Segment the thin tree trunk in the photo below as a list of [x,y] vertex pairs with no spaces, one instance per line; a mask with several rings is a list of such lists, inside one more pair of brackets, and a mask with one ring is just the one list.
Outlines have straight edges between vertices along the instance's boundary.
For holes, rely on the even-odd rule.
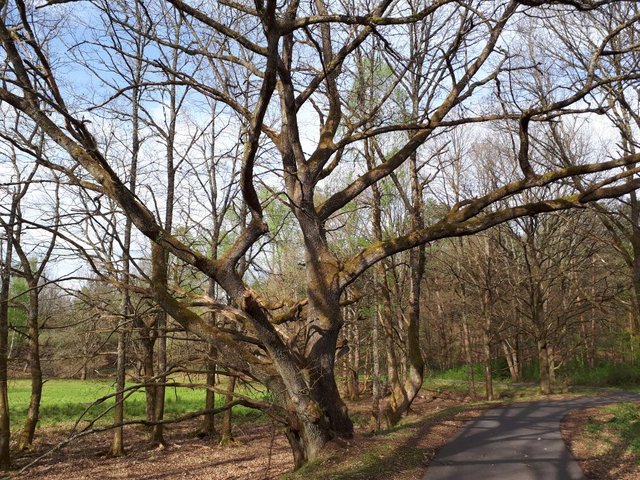
[[378,304],[373,317],[372,336],[372,366],[373,370],[372,381],[372,427],[374,431],[379,431],[381,426],[380,417],[380,400],[381,396],[380,381],[380,354],[378,344],[379,346],[379,325],[380,307]]
[[634,191],[630,193],[630,198],[631,216],[630,215],[631,224],[632,264],[631,262],[632,276],[632,282],[634,294],[634,303],[635,307],[633,317],[633,321],[632,334],[640,333],[640,202],[637,197],[637,193]]
[[491,344],[493,327],[492,325],[493,305],[492,284],[493,272],[492,253],[490,249],[490,237],[484,236],[484,256],[486,260],[486,270],[484,273],[484,287],[482,293],[482,306],[483,324],[482,329],[484,376],[485,380],[485,397],[488,401],[493,399],[493,380],[491,364],[492,356]]
[[356,402],[360,399],[360,386],[359,382],[360,364],[360,345],[359,330],[357,322],[357,317],[354,312],[353,317],[353,322],[351,332],[351,339],[350,362],[352,366],[351,375],[353,392],[354,394],[353,398]]
[[[406,317],[405,331],[406,345],[406,355],[403,392],[403,402],[399,407],[396,417],[406,413],[423,385],[425,364],[420,345],[421,293],[422,282],[426,267],[426,252],[424,244],[409,251],[410,269],[409,311]],[[417,155],[413,154],[410,158],[409,166],[411,183],[411,221],[412,229],[418,230],[424,227],[422,189],[418,174]]]
[[[596,329],[596,316],[592,310],[590,317],[589,327],[589,342],[588,359],[588,363],[590,368],[595,368],[596,364],[597,356]],[[631,343],[633,344],[633,340]]]
[[377,266],[379,278],[382,278],[379,287],[379,300],[382,304],[380,323],[383,331],[386,350],[387,370],[387,381],[391,390],[391,394],[386,400],[383,409],[383,415],[388,426],[394,426],[399,420],[399,408],[405,395],[402,389],[402,384],[400,381],[399,364],[394,339],[396,335],[393,323],[393,314],[384,265],[382,261]]
[[468,393],[472,398],[476,398],[475,385],[475,379],[471,347],[471,339],[466,310],[466,300],[464,299],[465,293],[464,285],[462,285],[463,305],[462,316],[462,326],[463,344],[467,374],[467,383]]
[[345,374],[346,395],[349,400],[355,401],[359,400],[358,368],[357,363],[357,352],[356,347],[357,341],[355,331],[354,317],[351,313],[350,316],[349,322],[345,328],[344,332],[348,342],[349,347],[349,351],[344,360]]
[[[12,260],[12,234],[7,232],[6,252],[3,260],[2,271],[2,283],[0,286],[0,470],[6,471],[11,467],[10,450],[10,421],[9,417],[7,357],[8,343],[8,326],[9,322],[8,313],[9,287],[11,276],[11,272],[10,268]],[[15,218],[15,210],[12,208],[9,225],[13,225]]]
[[[351,400],[353,394],[351,376],[351,368],[350,364],[351,360],[351,348],[349,331],[350,333],[350,325],[347,319],[343,328],[344,344],[340,351],[340,358],[342,358],[342,381],[345,398]],[[348,346],[349,350],[348,354],[342,354],[342,348]]]
[[465,359],[467,375],[467,384],[468,394],[473,398],[477,397],[476,396],[475,377],[474,364],[472,356],[471,347],[471,339],[469,326],[465,315],[463,318],[463,335],[464,341]]
[[[155,375],[154,352],[155,338],[151,328],[144,324],[143,320],[136,316],[134,319],[138,327],[139,337],[139,342],[142,354],[142,364],[143,378],[145,385],[145,392],[146,414],[147,420],[151,422],[155,422],[156,418],[155,414],[157,390],[155,383]],[[153,329],[156,329],[154,324]]]
[[484,289],[482,302],[483,306],[484,324],[482,328],[483,363],[485,386],[485,400],[493,400],[493,381],[491,365],[492,356],[491,353],[491,315],[489,311],[490,307],[490,294],[488,289]]
[[[156,422],[160,422],[164,419],[165,392],[165,383],[167,377],[163,374],[166,372],[167,364],[166,326],[166,312],[159,311],[157,315],[156,322],[158,334],[157,359],[157,373],[158,377],[155,390],[154,418]],[[151,442],[151,446],[160,446],[166,444],[164,437],[164,424],[158,423],[152,427]]]
[[126,364],[126,322],[129,317],[128,292],[123,299],[122,318],[118,323],[116,327],[118,332],[117,353],[116,389],[114,413],[114,424],[119,426],[114,428],[114,431],[110,451],[110,455],[115,456],[120,456],[125,454],[123,428],[121,425],[124,420],[124,415],[125,411],[124,404],[125,372]]
[[[447,321],[444,312],[444,307],[442,307],[440,319],[437,326],[437,331],[439,339],[439,346],[441,350],[439,357],[439,369],[444,370],[451,368],[452,362],[449,346],[451,343],[450,338],[447,332]],[[471,351],[469,349],[470,355],[470,362],[472,361]],[[471,367],[473,363],[468,363]]]
[[[210,343],[206,362],[207,376],[206,382],[207,387],[214,387],[217,367],[215,360],[216,350],[214,344]],[[212,437],[216,435],[215,426],[215,414],[205,414],[201,431],[203,436],[207,436]],[[215,406],[215,392],[207,388],[205,400],[205,410],[212,410]]]
[[[166,164],[167,174],[164,229],[170,234],[172,233],[174,212],[176,171],[175,158],[175,142],[178,111],[178,103],[177,88],[173,82],[175,78],[174,74],[169,74],[171,82],[169,88],[169,121],[166,140]],[[157,357],[157,368],[158,376],[155,403],[155,415],[156,421],[160,421],[164,418],[165,398],[165,385],[167,378],[164,374],[167,369],[167,312],[161,311],[157,315],[156,326],[158,334]],[[155,445],[165,445],[164,432],[164,426],[161,422],[153,427],[151,443]],[[168,285],[168,274],[169,260],[167,252],[163,254],[164,262],[164,273],[165,285]],[[172,71],[178,71],[178,53],[176,49],[172,57]],[[182,23],[180,19],[175,26],[176,39],[180,37]]]
[[[221,437],[220,444],[225,445],[234,442],[232,430],[232,407],[224,411],[221,430]],[[225,405],[227,405],[233,401],[236,384],[236,376],[231,374],[228,378],[228,383],[227,392],[224,397]]]
[[520,374],[518,366],[518,359],[517,352],[505,341],[501,342],[503,350],[507,363],[512,381],[516,382],[520,381]]
[[37,282],[32,277],[29,282],[29,335],[28,339],[29,343],[29,360],[31,379],[31,393],[29,406],[26,420],[18,440],[18,450],[30,450],[32,446],[39,417],[40,404],[42,395],[42,386],[43,386],[39,347],[39,294]]
[[525,360],[524,343],[522,339],[522,317],[516,313],[517,317],[516,319],[517,329],[515,335],[515,345],[513,349],[514,355],[514,363],[516,364],[516,368],[518,379],[523,379],[523,364]]
[[[114,414],[114,424],[121,425],[125,415],[124,392],[126,377],[126,345],[130,319],[133,314],[129,288],[127,288],[131,281],[130,274],[131,260],[130,256],[132,223],[131,218],[127,217],[124,230],[124,237],[122,257],[123,267],[122,281],[124,286],[121,290],[122,298],[122,305],[121,309],[122,317],[116,326],[118,338],[117,345],[116,390]],[[131,94],[132,101],[131,106],[132,132],[130,175],[128,185],[130,191],[135,194],[137,183],[137,171],[138,157],[141,145],[139,119],[139,106],[141,91],[139,86],[142,78],[141,52],[143,48],[140,35],[136,39],[137,59],[133,76],[133,88]],[[125,452],[123,426],[114,428],[110,454],[114,456],[122,456]],[[136,9],[137,18],[135,22],[140,23],[140,12]]]
[[[388,426],[394,425],[399,421],[402,414],[402,407],[406,400],[406,394],[403,389],[403,385],[400,380],[399,363],[394,340],[396,334],[393,322],[393,311],[391,305],[391,301],[389,283],[387,279],[386,262],[381,261],[374,267],[376,272],[378,301],[382,306],[379,320],[383,330],[386,352],[388,382],[392,393],[385,402],[382,413]],[[381,193],[377,185],[373,184],[371,188],[373,193],[372,212],[372,221],[375,240],[382,240],[381,201]],[[370,169],[374,165],[372,148],[365,141],[365,153]]]
[[483,364],[484,369],[485,389],[485,400],[493,400],[493,380],[491,364],[491,343],[490,338],[487,332],[487,327],[483,328],[483,355],[484,359]]
[[86,381],[88,377],[88,366],[89,358],[87,341],[88,343],[88,336],[86,333],[84,336],[84,341],[82,349],[82,354],[83,362],[82,367],[80,373],[80,378],[82,381]]
[[[14,232],[14,248],[20,260],[22,268],[22,275],[26,281],[29,289],[28,294],[28,334],[27,338],[29,347],[29,364],[31,380],[31,392],[29,406],[25,423],[19,437],[17,446],[19,450],[28,450],[32,447],[39,418],[40,406],[42,396],[43,382],[40,353],[40,328],[39,324],[40,314],[40,306],[39,299],[41,291],[40,280],[55,247],[60,216],[56,208],[55,229],[46,253],[42,256],[38,265],[34,265],[21,245],[22,228],[19,224]],[[55,196],[59,206],[59,191],[56,185]],[[16,212],[20,214],[20,205],[16,204]]]
[[555,372],[556,368],[555,361],[555,350],[547,341],[547,347],[549,367],[549,380],[552,387],[556,382],[556,377]]

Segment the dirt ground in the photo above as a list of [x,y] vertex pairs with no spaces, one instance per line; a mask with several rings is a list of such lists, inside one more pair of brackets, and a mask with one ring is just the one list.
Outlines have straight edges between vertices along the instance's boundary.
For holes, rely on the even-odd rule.
[[[111,434],[103,433],[82,438],[49,455],[23,473],[15,472],[10,477],[16,480],[46,479],[50,480],[175,479],[230,480],[275,479],[292,470],[292,457],[286,438],[271,423],[249,423],[233,426],[237,444],[220,448],[214,440],[197,438],[194,433],[198,425],[195,421],[167,428],[168,448],[150,449],[146,447],[145,432],[140,428],[125,429],[127,455],[118,459],[106,456]],[[329,448],[326,462],[321,462],[320,470],[324,473],[315,475],[310,471],[305,478],[321,478],[330,471],[342,472],[336,478],[376,478],[366,473],[372,458],[376,461],[373,467],[385,479],[421,479],[426,466],[435,453],[467,420],[479,414],[482,410],[471,410],[447,415],[428,421],[421,420],[426,416],[448,411],[447,408],[459,404],[461,398],[437,398],[427,394],[416,400],[411,414],[403,428],[383,435],[371,435],[366,428],[356,427],[356,434],[353,440],[334,445]],[[64,439],[65,431],[48,430],[39,433],[34,452],[15,455],[15,464],[19,469]],[[349,405],[353,417],[363,419],[368,418],[370,403],[365,399]],[[411,452],[411,458],[403,456],[403,452]]]
[[[212,439],[199,439],[194,434],[198,426],[194,421],[167,430],[168,447],[151,449],[146,446],[146,437],[142,429],[125,430],[127,456],[112,459],[106,455],[111,434],[100,434],[96,436],[82,438],[47,457],[23,473],[11,477],[17,479],[77,480],[138,479],[145,480],[168,479],[201,479],[214,480],[267,479],[276,478],[291,469],[292,457],[286,438],[274,432],[272,425],[256,424],[246,424],[234,428],[238,443],[231,446],[221,447]],[[59,432],[46,432],[36,446],[36,451],[17,460],[18,467],[26,464],[62,439]]]
[[[461,412],[460,405],[470,400],[459,397],[430,397],[427,393],[414,401],[411,414],[398,426],[389,431],[374,435],[364,429],[356,429],[355,439],[344,446],[333,446],[333,451],[329,450],[325,459],[314,466],[288,478],[292,480],[421,480],[424,476],[427,466],[437,452],[464,424],[482,413],[488,407],[464,408]],[[359,409],[365,407],[368,415],[370,404],[366,402],[357,406],[351,405],[350,409],[355,416],[361,416]]]
[[606,412],[604,407],[594,407],[574,411],[565,417],[561,425],[561,433],[573,456],[579,463],[588,478],[595,480],[640,480],[640,471],[639,458],[626,451],[626,446],[616,437],[605,430],[596,434],[589,434],[586,428],[587,423],[590,418],[598,419],[598,421],[607,422],[607,416],[613,415]]

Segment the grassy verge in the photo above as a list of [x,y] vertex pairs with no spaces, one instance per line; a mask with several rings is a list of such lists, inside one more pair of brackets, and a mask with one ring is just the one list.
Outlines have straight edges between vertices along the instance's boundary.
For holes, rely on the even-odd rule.
[[637,480],[640,476],[640,405],[633,403],[623,403],[601,407],[597,407],[578,410],[570,413],[562,422],[562,434],[573,455],[579,462],[587,477],[605,480]]
[[601,408],[603,412],[597,416],[589,416],[585,425],[585,432],[589,439],[595,442],[603,443],[607,451],[615,450],[617,455],[621,452],[626,452],[636,456],[640,461],[640,405],[633,403],[622,403]]

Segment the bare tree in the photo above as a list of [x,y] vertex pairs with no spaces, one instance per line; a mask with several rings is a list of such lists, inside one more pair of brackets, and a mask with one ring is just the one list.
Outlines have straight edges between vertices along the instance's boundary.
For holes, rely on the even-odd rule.
[[[51,238],[48,245],[46,245],[41,257],[30,258],[21,240],[24,234],[25,225],[22,218],[21,206],[17,204],[17,221],[13,231],[7,225],[3,225],[7,234],[13,233],[13,246],[21,266],[21,270],[18,274],[25,279],[28,287],[28,329],[26,335],[29,346],[29,364],[31,375],[31,396],[26,420],[18,440],[18,448],[23,451],[32,448],[35,432],[39,418],[40,404],[42,396],[43,378],[40,354],[40,322],[42,321],[40,313],[40,301],[45,270],[49,264],[56,245],[58,228],[60,223],[60,216],[56,206],[54,210],[53,224],[50,228]],[[55,186],[55,204],[59,204],[59,188]],[[44,145],[41,143],[37,152]]]
[[[159,47],[169,46],[181,55],[212,60],[216,68],[208,74],[173,71],[172,65],[143,52],[143,61],[170,76],[169,84],[188,86],[198,95],[215,99],[245,120],[240,186],[249,217],[246,226],[217,258],[208,257],[182,241],[154,214],[149,202],[128,187],[123,175],[118,173],[82,114],[99,110],[102,105],[74,106],[61,80],[64,76],[41,43],[48,26],[38,18],[37,11],[55,12],[59,7],[52,3],[41,11],[18,0],[1,2],[0,39],[5,60],[0,100],[30,117],[46,135],[67,153],[69,182],[90,182],[92,187],[114,201],[137,229],[152,242],[152,272],[149,288],[164,311],[188,331],[216,345],[216,362],[268,386],[277,405],[269,412],[285,425],[297,467],[318,456],[325,444],[335,436],[351,436],[354,429],[334,378],[336,345],[343,322],[340,300],[344,290],[375,264],[393,255],[444,238],[469,235],[515,218],[578,207],[592,201],[626,195],[640,185],[630,169],[620,173],[619,168],[637,163],[637,154],[625,154],[610,160],[570,166],[539,165],[530,161],[530,125],[593,109],[582,101],[597,88],[622,78],[595,67],[615,37],[637,26],[637,17],[622,19],[609,35],[599,37],[588,51],[575,52],[581,62],[573,61],[576,77],[554,76],[554,94],[542,103],[525,92],[522,80],[536,67],[508,48],[504,29],[526,19],[547,27],[561,24],[561,10],[570,9],[575,16],[589,19],[581,10],[599,8],[599,3],[555,2],[438,2],[413,10],[386,0],[373,5],[346,2],[330,6],[321,0],[310,3],[261,1],[250,7],[241,3],[194,6],[180,0],[168,0],[184,20],[189,35],[176,40],[151,27],[141,32]],[[363,193],[407,165],[420,148],[444,130],[458,125],[505,120],[518,124],[517,172],[511,180],[462,200],[429,224],[416,223],[404,233],[370,242],[354,255],[340,256],[331,246],[328,224]],[[282,189],[304,241],[306,296],[283,308],[260,296],[243,277],[240,264],[269,231],[256,183]],[[394,61],[391,85],[357,118],[346,110],[354,53],[376,40]],[[230,300],[230,305],[213,301],[209,307],[243,328],[223,329],[202,316],[167,282],[167,258],[176,258],[214,280]],[[427,82],[430,93],[413,108],[410,120],[382,115],[374,125],[359,118],[373,118],[395,101],[396,84],[411,73]],[[381,145],[398,131],[405,135],[376,165],[350,162],[344,151],[373,141]],[[431,54],[420,64],[413,62],[403,39],[408,27],[428,23],[431,33],[421,47]],[[301,342],[288,343],[278,325],[297,321],[304,325]],[[582,175],[586,189],[561,193],[546,186]],[[226,92],[249,90],[251,103],[248,109]],[[167,3],[145,2],[139,6],[151,17]],[[231,73],[237,68],[246,71],[249,82],[238,84]],[[500,100],[502,108],[482,109],[488,98]],[[114,99],[136,86],[126,85],[111,93]],[[416,278],[420,277],[420,259],[415,257]],[[539,195],[515,197],[528,189]],[[638,73],[626,70],[621,75],[629,79]],[[129,29],[140,32],[132,18]],[[417,355],[414,370],[422,369]]]

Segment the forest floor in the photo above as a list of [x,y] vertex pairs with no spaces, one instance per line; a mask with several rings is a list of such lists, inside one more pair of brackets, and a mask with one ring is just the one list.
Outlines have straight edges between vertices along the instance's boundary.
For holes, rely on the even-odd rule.
[[[16,472],[9,478],[25,480],[45,479],[50,480],[85,480],[138,479],[142,480],[177,479],[229,480],[236,479],[269,479],[276,478],[291,470],[292,457],[286,438],[276,432],[270,423],[250,422],[234,426],[235,443],[224,447],[219,446],[215,438],[198,438],[195,433],[201,422],[191,421],[168,427],[164,435],[168,443],[167,447],[149,448],[146,431],[140,427],[125,429],[126,456],[113,458],[107,455],[112,433],[108,432],[83,437],[52,453],[22,473]],[[39,432],[34,451],[15,458],[15,465],[19,469],[52,448],[65,437],[65,430],[49,429],[43,432]]]
[[[430,389],[423,389],[413,405],[411,413],[398,426],[373,434],[369,428],[371,399],[365,396],[358,402],[347,402],[356,428],[354,440],[332,444],[322,459],[292,474],[292,456],[285,436],[265,417],[256,417],[240,411],[233,429],[236,441],[233,445],[222,447],[212,438],[200,438],[196,435],[200,422],[196,420],[167,426],[165,436],[168,441],[167,448],[150,448],[144,427],[129,427],[125,430],[126,456],[118,458],[107,457],[112,432],[103,432],[78,439],[40,459],[38,463],[21,472],[23,467],[50,450],[66,438],[70,428],[69,424],[46,424],[38,430],[34,451],[14,454],[16,470],[8,477],[16,480],[145,479],[181,479],[225,480],[256,479],[317,480],[378,479],[401,480],[422,479],[427,466],[436,453],[465,423],[501,403],[539,398],[533,385],[501,385],[497,390],[503,400],[496,402],[475,402],[465,394],[465,382],[431,380]],[[174,399],[178,405],[193,400],[184,393]],[[69,408],[51,405],[52,411],[61,408],[66,415]],[[568,395],[557,395],[558,400]]]
[[[476,403],[472,403],[468,397],[448,393],[433,396],[426,393],[414,402],[411,413],[398,426],[373,434],[364,428],[357,428],[353,441],[341,446],[334,446],[322,460],[310,464],[298,471],[284,476],[285,480],[350,480],[354,479],[369,480],[418,480],[424,477],[426,467],[439,449],[463,426],[492,405]],[[351,404],[350,408],[356,419],[362,415],[368,416],[371,402],[368,400],[357,405]]]
[[[485,407],[468,403],[469,399],[455,392],[433,393],[426,391],[415,402],[411,413],[399,426],[373,435],[365,426],[369,420],[370,399],[364,398],[358,402],[349,402],[349,407],[356,424],[356,433],[354,439],[339,445],[333,445],[322,461],[311,464],[295,474],[291,473],[292,457],[286,438],[271,423],[261,419],[248,420],[233,427],[237,443],[221,448],[214,439],[201,439],[194,434],[200,424],[195,421],[167,427],[168,448],[152,449],[147,446],[145,429],[133,426],[125,431],[127,453],[125,457],[115,458],[106,456],[111,436],[110,431],[81,438],[50,454],[22,473],[15,471],[9,478],[24,480],[46,479],[50,480],[111,479],[167,479],[194,478],[207,480],[272,479],[280,478],[295,479],[421,479],[426,465],[440,447],[468,420],[480,414]],[[60,427],[46,427],[38,431],[34,451],[15,455],[16,468],[20,469],[65,439],[68,432]]]
[[602,480],[640,480],[640,403],[622,403],[575,410],[565,417],[561,425],[561,433],[573,456],[579,463],[588,478]]

